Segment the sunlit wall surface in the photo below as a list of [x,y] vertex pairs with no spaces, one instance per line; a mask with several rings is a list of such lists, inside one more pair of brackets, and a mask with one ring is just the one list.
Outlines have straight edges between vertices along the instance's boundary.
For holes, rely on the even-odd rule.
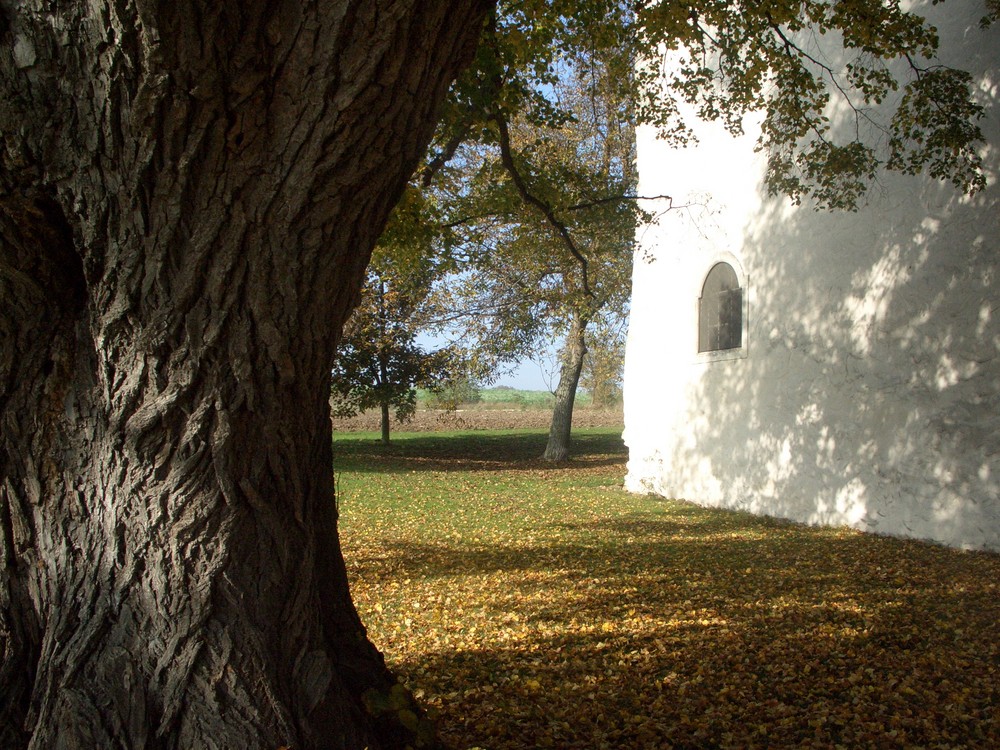
[[[683,150],[671,149],[647,130],[639,131],[640,194],[673,196],[673,208],[639,232],[625,373],[625,437],[630,453],[626,488],[816,524],[842,525],[872,532],[933,540],[960,547],[1000,549],[1000,121],[1000,32],[978,30],[983,4],[963,0],[920,11],[932,16],[942,35],[942,61],[974,72],[988,118],[980,124],[987,137],[988,189],[971,199],[932,179],[895,176],[881,177],[859,213],[827,214],[766,197],[761,189],[762,162],[753,151],[753,134],[737,141],[712,125],[699,130],[700,145]],[[708,272],[719,261],[731,265],[742,287],[742,336],[739,348],[699,352],[699,298]],[[649,209],[667,208],[661,200]]]

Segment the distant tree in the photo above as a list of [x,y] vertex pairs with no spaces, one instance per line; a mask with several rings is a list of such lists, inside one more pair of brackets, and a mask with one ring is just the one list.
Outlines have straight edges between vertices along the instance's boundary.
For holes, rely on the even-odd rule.
[[434,249],[439,240],[435,222],[428,218],[434,211],[420,192],[408,189],[397,206],[372,256],[359,304],[346,324],[331,379],[331,406],[337,416],[349,416],[378,407],[381,417],[381,439],[384,445],[390,442],[390,412],[401,422],[410,419],[415,412],[417,387],[434,391],[447,387],[458,362],[455,351],[450,346],[429,352],[416,343],[426,314],[425,302],[433,281],[440,272],[441,257]]
[[[509,114],[497,105],[489,112],[479,140],[457,149],[454,169],[445,172],[458,186],[440,203],[453,217],[453,244],[463,250],[459,272],[437,288],[438,302],[451,326],[461,331],[461,338],[485,378],[499,371],[499,366],[532,354],[557,338],[563,341],[546,459],[560,462],[568,457],[575,395],[587,353],[587,333],[592,322],[627,307],[634,231],[639,215],[635,198],[634,135],[628,89],[614,76],[629,67],[622,51],[616,47],[560,60],[560,72],[547,93],[559,113],[536,117]],[[493,52],[498,61],[506,52],[497,39]],[[493,80],[501,88],[509,83]]]
[[591,396],[591,406],[599,408],[606,408],[620,403],[622,398],[625,339],[624,319],[609,319],[605,316],[594,323],[588,332],[587,350],[588,354],[581,377],[581,384]]
[[428,404],[433,408],[455,411],[460,406],[480,403],[482,399],[481,390],[475,381],[469,377],[453,374],[442,386],[433,390],[429,395]]
[[332,376],[331,389],[333,411],[338,416],[350,416],[377,407],[381,416],[381,440],[383,444],[390,444],[390,411],[401,422],[411,419],[415,411],[418,386],[434,391],[441,388],[449,381],[453,357],[449,350],[426,351],[416,343],[416,333],[408,324],[405,313],[406,303],[401,301],[402,296],[376,272],[371,272],[362,294],[362,303],[346,325]]

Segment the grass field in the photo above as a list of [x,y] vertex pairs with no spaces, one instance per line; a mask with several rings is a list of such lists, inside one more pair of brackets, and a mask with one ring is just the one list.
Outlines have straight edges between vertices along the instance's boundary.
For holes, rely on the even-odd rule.
[[366,435],[338,436],[335,442],[343,546],[358,609],[389,664],[438,719],[441,737],[454,748],[869,747],[1000,747],[1000,590],[1000,557],[837,530],[811,528],[623,492],[625,455],[618,432],[605,428],[576,435],[577,458],[570,466],[553,469],[537,459],[544,446],[544,431],[399,435],[384,449]]

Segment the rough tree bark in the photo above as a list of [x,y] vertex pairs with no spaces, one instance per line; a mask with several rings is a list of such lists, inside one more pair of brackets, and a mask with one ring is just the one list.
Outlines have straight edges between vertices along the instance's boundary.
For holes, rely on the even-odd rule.
[[389,404],[383,402],[380,406],[381,420],[380,418],[381,436],[381,443],[384,445],[390,445],[391,441],[390,432],[390,420],[391,420]]
[[0,0],[0,641],[0,743],[5,747],[249,748],[394,747],[411,740],[412,717],[397,700],[379,700],[394,684],[353,609],[337,540],[328,408],[329,374],[338,333],[356,299],[371,247],[432,129],[438,101],[473,50],[487,3],[483,0],[248,0],[217,2],[198,0]]
[[587,317],[579,313],[574,313],[561,356],[560,378],[556,389],[552,420],[544,456],[545,461],[562,462],[568,460],[571,440],[572,418],[576,394],[587,350],[585,342],[586,327],[589,321]]
[[[385,283],[380,281],[378,287],[379,334],[380,342],[378,356],[379,363],[378,384],[383,388],[387,388],[389,384],[389,354],[385,349],[388,325],[385,301]],[[381,444],[390,445],[390,404],[388,400],[388,390],[382,392],[382,400],[380,404],[380,410]]]

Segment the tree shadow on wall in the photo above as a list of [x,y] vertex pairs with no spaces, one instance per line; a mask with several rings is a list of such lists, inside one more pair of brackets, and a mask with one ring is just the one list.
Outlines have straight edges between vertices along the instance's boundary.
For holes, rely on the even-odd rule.
[[982,36],[981,63],[987,73],[980,88],[988,112],[982,128],[995,142],[985,151],[990,187],[970,199],[933,180],[891,176],[873,189],[869,206],[854,215],[789,210],[786,201],[774,201],[746,228],[743,260],[750,279],[749,357],[706,364],[687,397],[690,448],[679,442],[671,458],[674,486],[705,490],[706,462],[727,506],[823,524],[831,523],[975,546],[1000,544],[1000,412],[1000,278],[1000,154],[996,147],[998,78],[992,36]]

